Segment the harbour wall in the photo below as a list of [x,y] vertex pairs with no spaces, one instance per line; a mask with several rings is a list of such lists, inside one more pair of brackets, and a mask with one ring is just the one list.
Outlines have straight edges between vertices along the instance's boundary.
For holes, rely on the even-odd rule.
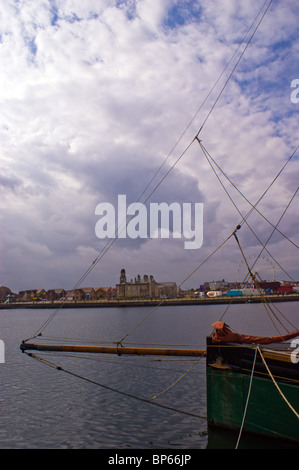
[[287,295],[266,295],[262,298],[257,296],[228,297],[224,296],[212,298],[187,298],[181,299],[177,298],[171,299],[149,299],[135,300],[129,299],[92,301],[76,302],[72,301],[56,302],[41,301],[31,302],[13,302],[4,304],[0,304],[0,309],[44,309],[73,308],[87,308],[130,307],[155,306],[170,306],[222,304],[241,304],[245,303],[278,302],[282,302],[299,301],[299,294],[289,294]]

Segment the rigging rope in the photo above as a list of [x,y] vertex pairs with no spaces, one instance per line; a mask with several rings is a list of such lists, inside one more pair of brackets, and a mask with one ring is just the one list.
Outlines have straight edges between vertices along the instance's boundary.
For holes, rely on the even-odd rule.
[[160,403],[154,402],[150,399],[147,399],[140,397],[134,395],[126,392],[121,391],[113,387],[109,386],[88,378],[76,373],[57,365],[54,363],[45,359],[42,357],[35,354],[26,352],[28,356],[48,366],[57,370],[62,371],[72,376],[83,380],[89,383],[91,383],[100,387],[127,397],[149,404],[168,410],[205,420],[207,420],[207,417],[186,411],[177,409]]
[[235,449],[238,449],[244,425],[248,407],[252,387],[254,372],[256,361],[257,355],[258,351],[260,355],[266,369],[273,382],[279,393],[290,409],[295,415],[299,420],[299,414],[290,403],[285,396],[278,385],[276,381],[267,364],[265,359],[259,346],[255,347],[255,353],[253,363],[248,391],[245,407],[239,433],[238,438]]
[[[266,246],[269,242],[274,232],[277,231],[287,239],[292,244],[298,248],[296,244],[282,233],[277,227],[297,194],[299,187],[296,190],[277,222],[275,226],[257,209],[257,206],[269,190],[295,154],[299,147],[298,145],[275,177],[256,203],[253,205],[223,171],[211,156],[202,144],[200,139],[196,138],[206,158],[218,180],[234,206],[242,218],[242,220],[233,234],[236,240],[249,273],[256,288],[257,288],[262,299],[262,302],[272,323],[276,330],[280,333],[267,310],[267,308],[271,311],[273,315],[283,328],[287,329],[278,318],[275,314],[269,303],[261,291],[252,272],[252,269],[258,260],[264,250],[265,250],[277,265],[292,279],[292,278],[278,262],[267,249]],[[249,266],[236,234],[238,228],[240,228],[244,221],[248,227],[260,244],[261,244],[262,248],[255,261],[251,267]],[[254,231],[252,230],[247,221],[249,216],[255,209],[273,228],[273,229],[266,242],[263,244]],[[219,170],[245,200],[250,204],[251,209],[244,218],[217,174],[210,160],[212,160]],[[289,320],[280,312],[276,306],[273,306],[287,322],[295,328]],[[231,304],[230,302],[221,318],[224,316]]]
[[246,402],[244,410],[243,417],[240,429],[238,438],[235,449],[237,449],[239,445],[240,440],[244,425],[246,415],[249,402],[249,400],[251,392],[253,377],[256,361],[257,353],[257,349],[259,348],[255,348],[255,352],[252,370],[251,373],[250,381],[249,386]]
[[[298,191],[299,187],[298,186],[295,192],[283,212],[279,219],[265,243],[263,244],[260,242],[262,246],[261,250],[257,256],[254,262],[251,266],[251,271],[255,265],[262,254],[264,250],[268,253],[277,265],[288,275],[291,280],[295,281],[290,274],[288,274],[285,270],[278,262],[270,253],[266,248],[266,246],[269,242],[272,237],[273,233],[277,230],[277,227],[281,221],[288,209],[296,195]],[[246,223],[247,225],[247,220]]]
[[[248,270],[253,282],[256,289],[257,289],[262,300],[262,303],[266,310],[267,312],[267,308],[269,309],[280,325],[284,328],[285,328],[283,324],[274,312],[269,303],[263,294],[261,289],[260,289],[259,285],[256,281],[255,277],[251,271],[244,253],[242,249],[237,236],[234,232],[234,236],[241,253]],[[272,322],[275,327],[279,334],[279,332],[274,323],[275,322]]]
[[[255,205],[253,206],[248,199],[244,196],[215,162],[210,155],[202,145],[200,141],[198,140],[203,152],[207,159],[220,183],[224,189],[236,209],[250,230],[262,246],[262,248],[255,261],[250,268],[244,254],[241,248],[235,230],[234,236],[236,240],[241,251],[242,256],[247,267],[249,273],[255,285],[259,291],[261,298],[263,298],[263,303],[266,309],[266,304],[276,318],[277,318],[273,311],[269,306],[256,283],[255,277],[253,275],[252,270],[264,250],[265,250],[279,267],[292,279],[292,278],[284,269],[266,248],[266,246],[270,240],[273,234],[276,230],[281,233],[277,228],[282,219],[296,195],[298,191],[299,187],[298,186],[296,190],[283,212],[275,226],[266,219],[273,228],[272,232],[265,243],[263,244],[259,239],[255,233],[251,228],[246,220],[254,208],[255,210],[258,203],[259,203],[276,180],[295,153],[297,151],[298,147],[296,149],[290,157],[283,167],[272,181],[271,183]],[[242,217],[242,215],[240,211],[230,196],[217,174],[208,157],[209,156],[228,180],[238,191],[252,207],[246,217]],[[289,320],[275,307],[278,312],[295,328]],[[227,311],[230,305],[229,305],[224,313]],[[288,239],[293,245],[294,243]],[[241,223],[240,225],[237,227],[241,227]],[[222,317],[225,315],[223,313]],[[277,330],[274,323],[273,324]]]
[[285,396],[282,392],[278,385],[267,364],[259,347],[260,346],[257,346],[257,350],[258,350],[260,355],[267,370],[267,371],[271,378],[278,391],[288,406],[298,419],[299,419],[299,413],[294,409]]
[[225,173],[208,152],[204,147],[199,139],[196,136],[196,140],[197,140],[206,158],[213,170],[220,183],[226,192],[227,192],[223,184],[219,178],[209,160],[209,157],[224,176],[229,182],[236,190],[246,201],[251,207],[250,210],[244,218],[237,208],[230,195],[227,193],[232,202],[242,217],[242,219],[239,225],[242,225],[247,219],[252,212],[254,210],[279,233],[283,237],[297,248],[299,248],[299,246],[297,245],[284,234],[277,229],[257,208],[257,206],[262,199],[266,194],[285,168],[292,158],[296,153],[299,147],[298,145],[281,169],[261,196],[255,204],[252,204],[246,197],[237,187]]
[[[255,283],[255,280],[238,240],[235,232],[241,228],[239,224],[236,229],[209,255],[206,259],[189,274],[178,286],[178,288],[183,284],[199,269],[229,240],[233,235],[237,242],[250,274]],[[139,326],[156,310],[160,307],[167,298],[166,297],[139,322],[124,336],[121,339],[117,344],[121,346],[124,340]],[[296,191],[292,197],[287,207],[284,211],[282,215],[279,220],[275,226],[268,221],[271,226],[275,227],[271,235],[268,239],[267,242],[269,241],[274,231],[277,227],[285,213],[295,196],[298,190],[298,187]],[[263,295],[260,296],[263,298],[263,304],[266,309],[266,304],[273,315],[281,325],[286,329],[272,309],[268,304]],[[245,198],[253,208],[257,210],[256,206],[261,200],[276,179],[277,179],[277,175],[272,182],[263,195],[254,206]],[[292,157],[295,153],[294,151],[288,161],[289,162]],[[283,317],[281,312],[275,307],[279,312]],[[263,249],[265,249],[266,244],[263,246]],[[243,215],[237,209],[241,216]],[[266,250],[269,254],[272,258],[272,255]],[[248,214],[244,219],[248,218]],[[200,144],[201,146],[201,142],[197,139]],[[279,175],[282,170],[278,173]],[[285,164],[283,168],[287,165]],[[275,263],[277,261],[274,259]],[[297,152],[298,146],[296,150]],[[228,306],[226,310],[227,312]]]
[[[144,190],[140,196],[138,200],[139,201],[163,167],[166,163],[170,156],[178,145],[190,127],[208,99],[226,71],[232,62],[241,47],[254,24],[260,15],[264,7],[268,0],[265,0],[264,4],[259,11],[248,29],[245,34],[242,40],[227,63],[219,76],[201,104],[189,123],[175,144],[166,157],[161,165],[153,176]],[[217,99],[217,102],[220,97],[220,95]],[[213,108],[214,108],[216,103],[214,103]],[[207,121],[208,117],[204,120]],[[210,115],[212,110],[211,110],[209,114]]]
[[169,390],[175,385],[183,379],[193,368],[196,365],[203,359],[201,358],[196,361],[195,362],[186,372],[173,383],[170,385],[165,389],[158,394],[157,394],[148,400],[153,400],[160,396]]
[[[254,206],[237,187],[215,161],[204,147],[198,137],[197,140],[205,156],[215,175],[242,219],[238,227],[244,222],[260,244],[263,247],[250,268],[242,250],[241,252],[249,273],[256,286],[256,283],[252,273],[252,270],[264,250],[265,250],[272,259],[287,276],[294,281],[292,277],[271,254],[266,247],[275,231],[277,231],[293,245],[297,247],[295,243],[287,237],[277,228],[297,193],[299,188],[297,188],[275,226],[257,209],[257,206],[269,190],[298,150],[299,146],[298,145],[278,173],[273,179],[267,188],[255,204]],[[254,209],[273,227],[273,229],[266,242],[263,243],[249,225],[247,219]],[[211,160],[230,183],[247,202],[251,205],[251,209],[244,218],[240,211],[222,182],[211,162]],[[262,295],[261,290],[257,287],[261,297],[263,300],[262,302],[276,330],[280,333],[273,321],[267,310],[267,306],[276,318],[277,318],[264,296]],[[294,328],[294,326],[282,313],[274,304],[273,306],[286,321]],[[233,301],[231,300],[221,318],[223,318]],[[235,231],[234,235],[238,243]]]
[[[202,262],[178,285],[178,289],[183,284],[199,269],[228,241],[234,234],[234,232],[232,232],[222,243],[207,256],[203,262]],[[157,306],[153,309],[139,322],[125,335],[123,337],[117,344],[121,345],[125,338],[126,338],[139,326],[156,310],[166,301],[168,297],[162,299]]]
[[[270,0],[270,1],[259,21],[252,34],[247,42],[245,47],[238,60],[226,81],[221,89],[219,94],[204,121],[196,136],[197,139],[199,137],[198,136],[202,130],[207,121],[215,107],[227,85],[235,71],[244,55],[252,40],[259,27],[265,16],[272,3],[273,0]],[[257,16],[258,17],[263,9],[266,2],[265,2],[262,7]],[[256,18],[254,21],[255,22]]]

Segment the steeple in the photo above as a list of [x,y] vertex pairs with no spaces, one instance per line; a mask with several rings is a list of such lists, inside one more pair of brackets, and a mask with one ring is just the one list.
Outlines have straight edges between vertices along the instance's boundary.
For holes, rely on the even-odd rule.
[[126,274],[125,269],[121,269],[120,276],[120,283],[124,283],[128,282],[126,280]]

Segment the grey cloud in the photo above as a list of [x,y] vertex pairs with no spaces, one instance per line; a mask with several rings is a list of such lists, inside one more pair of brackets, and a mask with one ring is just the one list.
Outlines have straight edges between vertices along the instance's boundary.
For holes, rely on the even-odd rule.
[[5,175],[5,170],[2,170],[2,174],[0,176],[0,186],[1,186],[6,190],[10,190],[15,191],[15,189],[22,185],[22,181],[20,178],[13,174]]

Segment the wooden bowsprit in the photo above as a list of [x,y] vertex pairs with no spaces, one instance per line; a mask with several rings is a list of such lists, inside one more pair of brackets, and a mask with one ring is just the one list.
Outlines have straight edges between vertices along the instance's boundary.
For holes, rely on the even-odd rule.
[[156,348],[144,347],[129,347],[120,345],[114,346],[77,345],[68,345],[46,344],[40,344],[21,342],[20,348],[23,352],[35,350],[35,351],[62,352],[96,353],[106,354],[127,355],[147,355],[170,356],[182,356],[203,357],[207,354],[205,349],[162,348],[154,347]]

